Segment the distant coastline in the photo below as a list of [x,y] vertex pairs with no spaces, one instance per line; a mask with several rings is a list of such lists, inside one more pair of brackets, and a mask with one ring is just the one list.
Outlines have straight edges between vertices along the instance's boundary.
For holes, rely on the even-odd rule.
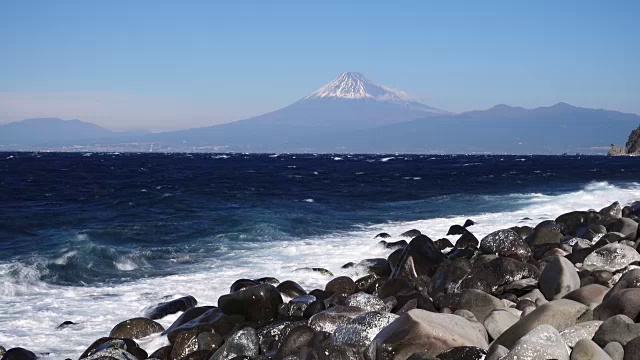
[[638,128],[633,130],[630,134],[626,144],[624,147],[618,146],[612,143],[608,155],[611,156],[640,156],[640,125]]

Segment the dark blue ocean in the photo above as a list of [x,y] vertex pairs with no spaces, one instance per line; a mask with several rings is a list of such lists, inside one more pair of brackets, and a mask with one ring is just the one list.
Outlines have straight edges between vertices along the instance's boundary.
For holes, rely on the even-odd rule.
[[[384,230],[398,240],[402,231],[415,228],[435,239],[443,237],[449,226],[470,217],[479,223],[472,229],[479,238],[496,229],[522,224],[533,224],[571,210],[599,208],[617,200],[623,203],[640,199],[640,158],[624,157],[544,156],[359,155],[263,154],[0,153],[0,332],[0,342],[51,353],[54,358],[74,355],[109,330],[113,324],[140,313],[145,307],[169,297],[190,293],[203,304],[213,304],[237,277],[277,276],[280,280],[294,279],[310,289],[327,281],[319,275],[297,269],[312,266],[326,267],[337,274],[359,275],[339,268],[346,262],[387,255],[389,251],[378,245],[372,236]],[[67,330],[68,343],[49,341],[56,338],[55,325],[68,319],[82,324]],[[41,316],[31,321],[28,315],[38,312]]]

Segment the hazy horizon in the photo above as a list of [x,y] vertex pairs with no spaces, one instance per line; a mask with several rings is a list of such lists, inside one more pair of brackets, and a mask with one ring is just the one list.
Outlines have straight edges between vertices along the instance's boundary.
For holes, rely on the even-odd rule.
[[43,117],[85,120],[113,130],[142,129],[160,131],[208,126],[247,118],[282,108],[307,95],[345,71],[360,71],[377,83],[402,90],[425,104],[455,113],[488,108],[500,104],[532,108],[566,102],[579,107],[610,109],[628,113],[640,114],[640,50],[635,44],[640,27],[636,20],[640,12],[640,4],[629,1],[606,4],[594,2],[542,2],[527,4],[495,1],[481,4],[460,2],[444,4],[410,1],[399,4],[343,4],[336,2],[317,4],[238,2],[231,4],[189,2],[178,4],[116,1],[102,4],[73,1],[10,1],[0,4],[0,40],[7,55],[0,59],[4,74],[0,79],[0,123]]

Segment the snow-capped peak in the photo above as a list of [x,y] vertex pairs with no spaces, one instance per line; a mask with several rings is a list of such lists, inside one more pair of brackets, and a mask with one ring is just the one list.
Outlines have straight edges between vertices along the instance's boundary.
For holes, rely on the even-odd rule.
[[323,98],[362,99],[371,99],[393,101],[406,101],[407,96],[405,93],[375,84],[360,73],[356,72],[345,72],[331,82],[325,85],[308,96],[304,99]]

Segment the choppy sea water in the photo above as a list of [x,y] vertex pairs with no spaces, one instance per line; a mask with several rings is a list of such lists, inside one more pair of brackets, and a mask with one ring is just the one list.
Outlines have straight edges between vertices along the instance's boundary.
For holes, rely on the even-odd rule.
[[[472,218],[478,224],[469,229],[479,238],[492,231],[515,225],[533,225],[572,210],[598,209],[618,200],[623,204],[640,199],[640,158],[557,156],[502,156],[222,154],[102,154],[0,153],[0,345],[7,347],[23,346],[51,359],[78,356],[93,340],[106,335],[117,322],[141,315],[146,307],[173,297],[191,294],[202,304],[214,304],[236,279],[269,276],[297,281],[307,289],[320,288],[331,278],[312,272],[294,271],[302,267],[325,267],[337,275],[362,276],[362,269],[340,269],[347,262],[386,256],[390,253],[372,238],[384,230],[400,241],[399,234],[415,227],[435,240],[444,237],[450,225]],[[166,339],[155,336],[141,342],[150,351],[165,344]],[[72,321],[79,324],[56,331],[62,321]],[[159,321],[166,327],[176,318],[176,314]]]

